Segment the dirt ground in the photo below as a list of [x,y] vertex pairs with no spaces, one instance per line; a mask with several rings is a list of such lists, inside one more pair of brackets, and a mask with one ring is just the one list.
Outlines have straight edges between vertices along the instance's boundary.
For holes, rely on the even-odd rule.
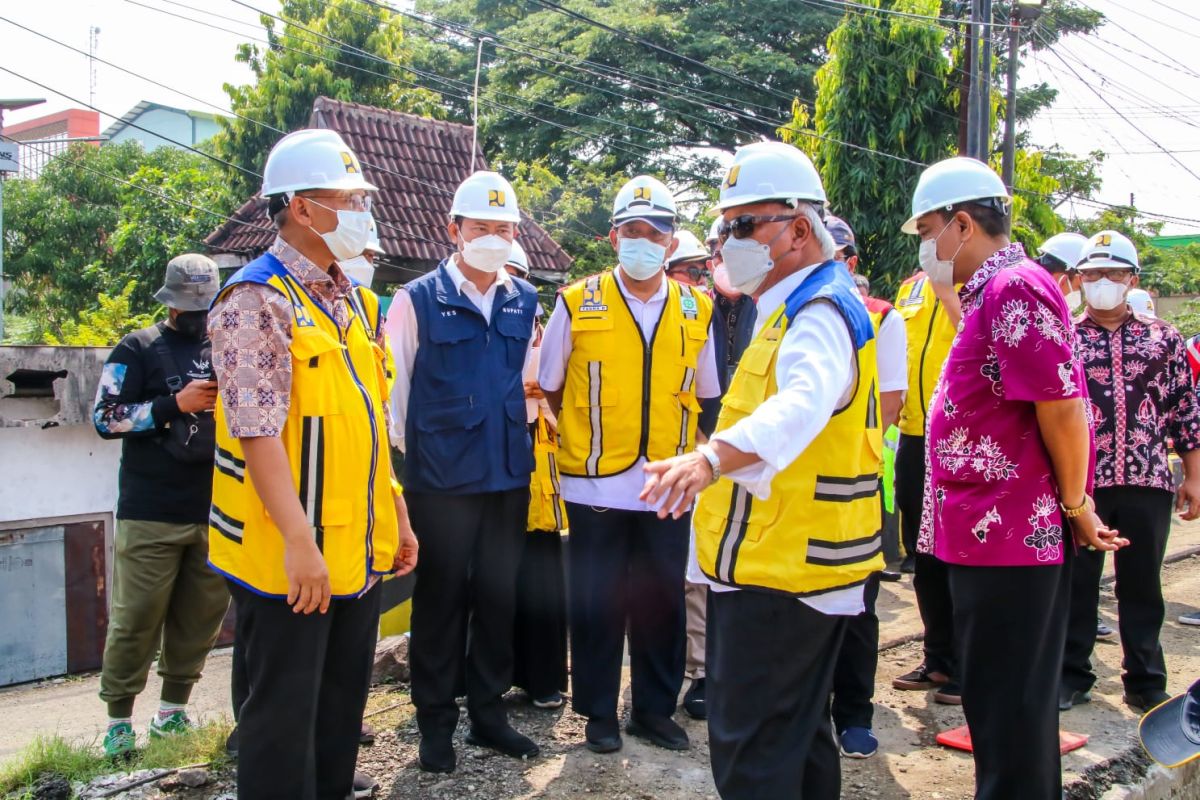
[[[368,712],[379,733],[375,744],[360,751],[360,767],[382,782],[381,798],[573,798],[595,796],[610,798],[716,798],[709,767],[705,725],[678,713],[677,718],[691,736],[692,749],[682,753],[668,752],[627,736],[621,752],[596,756],[583,747],[583,720],[566,708],[555,711],[536,710],[515,693],[509,697],[512,723],[542,745],[542,756],[524,763],[464,744],[465,719],[458,731],[459,770],[452,775],[427,776],[416,768],[417,735],[408,696],[402,688],[379,687],[372,691]],[[908,641],[921,630],[908,576],[900,583],[884,585],[879,607],[882,643],[877,681],[875,729],[882,745],[878,756],[864,761],[842,760],[843,798],[957,800],[972,796],[973,770],[970,756],[935,745],[937,732],[965,723],[959,708],[935,704],[928,693],[893,691],[889,679],[916,666],[920,658],[920,642]],[[1100,680],[1091,703],[1063,714],[1062,728],[1091,736],[1087,746],[1063,758],[1071,800],[1095,800],[1113,780],[1134,780],[1146,766],[1136,747],[1136,716],[1121,703],[1119,642],[1097,643]],[[104,724],[103,706],[96,697],[97,677],[88,676],[0,690],[5,726],[0,738],[0,760],[10,755],[40,733],[58,733],[69,738],[95,740]],[[1200,673],[1200,629],[1180,626],[1174,618],[1200,604],[1200,557],[1190,557],[1166,567],[1163,578],[1168,607],[1162,639],[1170,674],[1169,691],[1182,692]],[[200,716],[226,713],[228,706],[229,653],[215,652],[192,700]],[[1200,543],[1200,524],[1176,525],[1168,553],[1188,553]],[[1116,628],[1115,601],[1109,586],[1102,593],[1102,617]],[[137,715],[149,717],[152,705],[143,701]],[[158,689],[152,680],[147,696]]]

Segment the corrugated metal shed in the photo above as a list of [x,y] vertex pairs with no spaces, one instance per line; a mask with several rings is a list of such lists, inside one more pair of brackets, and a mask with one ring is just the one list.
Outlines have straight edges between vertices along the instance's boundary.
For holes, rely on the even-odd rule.
[[[386,254],[376,272],[381,278],[406,281],[432,268],[453,249],[445,229],[452,196],[457,185],[471,173],[472,134],[470,126],[320,97],[315,101],[309,126],[337,130],[360,158],[366,178],[381,189],[374,204],[381,242]],[[254,224],[258,229],[228,221],[207,237],[206,243],[215,253],[233,253],[252,258],[268,248],[274,237],[264,199],[256,197],[247,201],[232,217],[237,220]],[[535,221],[523,215],[520,240],[536,273],[565,274],[572,259]],[[476,150],[476,168],[486,168],[482,152]],[[384,264],[394,268],[390,275]]]

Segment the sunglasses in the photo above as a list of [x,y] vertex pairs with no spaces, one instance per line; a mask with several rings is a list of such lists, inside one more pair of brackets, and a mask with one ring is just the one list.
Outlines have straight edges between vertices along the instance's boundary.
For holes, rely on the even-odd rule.
[[723,244],[731,235],[736,239],[743,239],[753,236],[758,226],[766,223],[784,221],[795,219],[798,215],[792,214],[758,215],[744,214],[727,221],[723,219],[718,227],[718,238]]
[[671,268],[667,272],[667,276],[673,276],[677,274],[686,273],[691,281],[698,283],[705,281],[711,278],[711,273],[706,267],[692,266]]

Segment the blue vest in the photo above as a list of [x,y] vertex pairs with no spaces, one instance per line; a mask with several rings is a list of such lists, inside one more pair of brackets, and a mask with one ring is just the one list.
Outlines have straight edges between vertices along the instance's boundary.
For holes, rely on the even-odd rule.
[[443,262],[437,269],[407,284],[417,322],[418,340],[405,425],[405,490],[420,492],[463,494],[528,488],[534,464],[531,440],[528,431],[522,372],[533,327],[538,295],[530,284],[514,277],[508,287],[497,287],[490,324],[452,282]]
[[[813,302],[824,301],[832,303],[842,316],[857,350],[875,337],[869,314],[845,263],[830,260],[820,265],[799,285],[785,301],[786,308],[785,313],[790,322],[803,307]],[[774,310],[763,310],[769,313]]]

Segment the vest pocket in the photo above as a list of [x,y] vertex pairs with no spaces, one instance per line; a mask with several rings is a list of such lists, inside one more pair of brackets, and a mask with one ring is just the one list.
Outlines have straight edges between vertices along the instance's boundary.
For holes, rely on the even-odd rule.
[[[446,488],[464,485],[482,479],[486,471],[485,459],[475,452],[486,414],[485,408],[477,403],[471,394],[424,402],[419,406],[415,426],[418,433],[417,450],[421,470],[428,473],[431,484]],[[522,418],[524,420],[524,403],[522,399]]]
[[527,323],[525,315],[504,313],[508,307],[497,307],[493,313],[500,313],[500,318],[496,320],[496,329],[503,339],[506,347],[506,354],[507,364],[510,368],[521,369],[524,365],[529,342],[532,332],[532,323]]
[[336,339],[320,329],[296,326],[294,330],[291,351],[293,363],[291,402],[302,416],[308,417],[338,414],[341,410],[338,387],[344,385],[341,379],[345,373],[344,346]]

